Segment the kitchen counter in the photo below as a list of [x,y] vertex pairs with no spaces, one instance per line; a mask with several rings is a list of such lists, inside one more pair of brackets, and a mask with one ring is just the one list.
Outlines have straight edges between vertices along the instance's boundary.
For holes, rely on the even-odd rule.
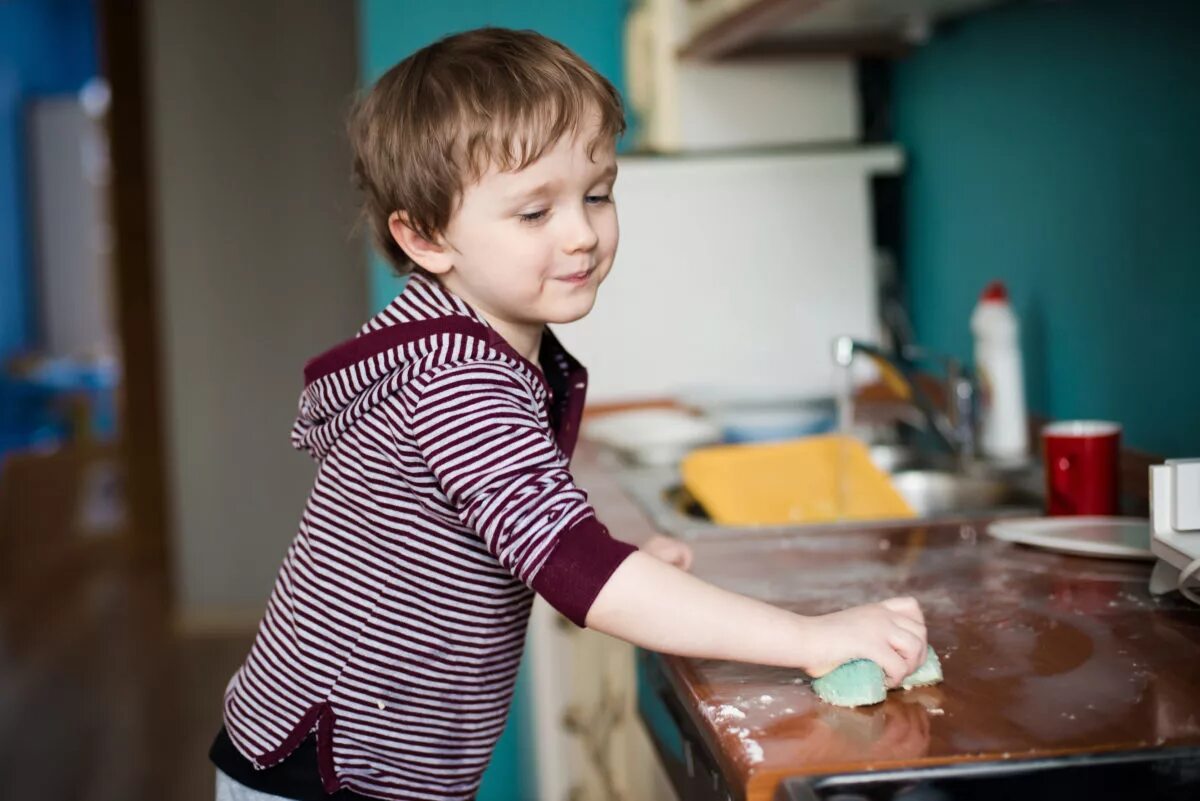
[[[926,612],[930,641],[942,658],[946,681],[937,687],[892,692],[884,704],[852,711],[821,704],[797,671],[641,653],[641,712],[670,774],[686,798],[729,798],[753,801],[787,797],[785,784],[800,777],[922,767],[1148,751],[1155,758],[1182,753],[1193,770],[1200,752],[1200,609],[1173,595],[1155,598],[1148,594],[1149,563],[1070,557],[998,542],[985,535],[986,520],[933,525],[906,524],[786,534],[748,532],[695,542],[695,574],[715,584],[810,615],[900,594],[916,595]],[[636,542],[656,532],[623,491],[593,445],[582,441],[573,470],[613,534]]]

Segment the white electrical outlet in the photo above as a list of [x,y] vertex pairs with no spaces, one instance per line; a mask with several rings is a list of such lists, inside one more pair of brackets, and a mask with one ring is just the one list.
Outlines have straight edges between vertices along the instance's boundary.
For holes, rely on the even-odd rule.
[[1172,528],[1178,531],[1200,531],[1200,459],[1178,459],[1165,461],[1172,471]]
[[1200,605],[1200,459],[1170,459],[1164,464],[1150,466],[1151,514],[1151,550],[1158,559],[1150,580],[1150,591],[1156,595],[1178,590],[1187,598]]

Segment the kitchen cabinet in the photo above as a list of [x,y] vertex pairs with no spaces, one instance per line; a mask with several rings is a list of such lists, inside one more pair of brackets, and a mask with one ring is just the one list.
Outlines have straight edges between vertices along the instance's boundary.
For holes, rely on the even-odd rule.
[[684,0],[645,0],[632,8],[626,20],[624,50],[628,108],[635,122],[629,143],[634,151],[646,153],[683,153],[785,146],[850,145],[860,141],[861,133],[856,67],[850,58],[835,58],[803,62],[779,59],[717,63],[679,58],[679,51],[689,38]]
[[671,801],[674,794],[637,713],[633,647],[625,642],[573,625],[539,598],[532,612],[529,651],[534,691],[533,703],[539,798],[548,801],[637,801],[644,799]]
[[633,646],[594,631],[581,630],[539,600],[530,621],[529,653],[536,693],[533,705],[539,797],[547,801],[636,801],[643,799],[670,801],[674,794],[637,713]]
[[[538,780],[538,798],[545,801],[675,801],[675,793],[637,712],[634,648],[627,643],[591,630],[576,628],[540,598],[535,601],[531,615],[527,653],[533,696],[532,709]],[[577,446],[571,468],[592,503],[607,510],[600,517],[615,535],[637,545],[656,533],[637,509],[627,502],[595,443],[582,439]]]
[[685,5],[690,36],[679,52],[682,57],[714,61],[771,55],[900,54],[909,46],[925,39],[935,23],[1000,4],[1002,0],[810,0],[692,0]]

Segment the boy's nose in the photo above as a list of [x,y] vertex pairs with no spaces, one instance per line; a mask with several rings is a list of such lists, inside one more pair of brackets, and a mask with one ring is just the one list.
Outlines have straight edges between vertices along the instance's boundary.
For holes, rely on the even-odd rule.
[[567,235],[564,249],[568,253],[572,253],[589,251],[595,248],[598,242],[598,235],[585,214],[576,215],[572,225]]

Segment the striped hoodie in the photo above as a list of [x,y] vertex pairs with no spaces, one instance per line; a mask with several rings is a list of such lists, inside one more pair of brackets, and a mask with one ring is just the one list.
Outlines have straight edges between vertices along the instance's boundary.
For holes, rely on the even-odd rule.
[[612,539],[568,471],[586,392],[586,372],[546,329],[537,367],[519,355],[474,309],[430,278],[414,274],[401,294],[354,338],[309,362],[292,444],[311,453],[320,465],[296,535],[284,560],[251,651],[226,688],[224,722],[236,750],[259,769],[278,764],[314,733],[320,779],[327,793],[342,788],[381,799],[468,799],[473,797],[508,713],[534,591],[580,627],[600,588],[634,547]]

